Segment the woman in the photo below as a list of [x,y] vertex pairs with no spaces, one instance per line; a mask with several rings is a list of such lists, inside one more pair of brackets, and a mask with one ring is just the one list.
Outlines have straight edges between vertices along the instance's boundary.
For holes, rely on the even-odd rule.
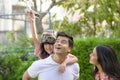
[[95,47],[93,51],[90,55],[90,61],[89,62],[94,65],[95,65],[95,68],[93,73],[94,79],[95,80],[120,80],[120,64],[117,58],[115,51],[110,46],[106,45],[99,45]]
[[[43,32],[42,37],[41,43],[39,43],[37,36],[35,22],[35,14],[33,12],[29,12],[28,15],[29,19],[30,17],[32,31],[32,35],[35,47],[35,55],[40,58],[42,59],[46,58],[53,53],[54,46],[53,46],[55,42],[56,36],[56,31],[51,30],[53,31],[47,31]],[[73,56],[75,55],[69,54],[68,57],[68,59],[61,64],[59,68],[59,70],[62,74],[65,70],[66,64],[69,65],[67,64],[72,64],[78,61],[77,57]]]

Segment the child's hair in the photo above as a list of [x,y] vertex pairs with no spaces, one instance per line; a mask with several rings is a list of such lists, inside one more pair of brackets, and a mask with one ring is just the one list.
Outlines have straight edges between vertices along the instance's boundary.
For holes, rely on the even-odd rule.
[[46,32],[46,34],[43,34],[42,37],[40,46],[41,50],[40,57],[42,59],[47,58],[50,54],[47,53],[47,51],[45,51],[44,46],[44,44],[54,44],[56,40],[57,31],[52,30],[48,30],[44,32]]
[[48,31],[44,31],[47,33],[42,35],[41,43],[43,43],[54,44],[56,40],[56,38],[57,32],[53,30],[46,30]]

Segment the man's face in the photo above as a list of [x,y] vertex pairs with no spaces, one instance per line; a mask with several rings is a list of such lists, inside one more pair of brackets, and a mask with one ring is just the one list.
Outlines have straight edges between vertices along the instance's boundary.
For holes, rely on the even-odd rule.
[[54,45],[54,51],[56,54],[67,55],[68,53],[69,51],[70,53],[71,48],[69,46],[68,38],[60,36],[56,39],[56,41]]

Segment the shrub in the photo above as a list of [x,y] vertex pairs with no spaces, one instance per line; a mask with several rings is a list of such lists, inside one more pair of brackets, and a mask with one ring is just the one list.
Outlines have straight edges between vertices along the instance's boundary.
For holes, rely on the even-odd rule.
[[89,56],[92,51],[94,48],[96,46],[100,44],[107,44],[112,46],[116,51],[119,59],[120,59],[120,40],[119,39],[107,38],[99,38],[92,37],[88,38],[76,39],[74,39],[75,45],[74,43],[74,48],[71,53],[77,56],[78,58],[78,62],[80,66],[80,80],[94,80],[92,79],[92,75],[91,75],[93,70],[93,66],[90,64],[89,63]]
[[[19,47],[19,45],[15,45],[3,47],[6,49],[1,48],[4,50],[4,51],[0,53],[0,80],[21,80],[22,78],[22,76],[25,71],[31,64],[31,63],[37,59],[33,54],[28,54],[31,53],[34,51],[34,48],[29,48],[29,44],[28,46],[23,44],[25,46],[20,45]],[[74,43],[75,42],[73,50],[70,52],[78,57],[78,62],[80,66],[80,80],[93,80],[91,74],[93,70],[93,66],[90,64],[89,63],[89,56],[95,46],[99,44],[107,44],[112,46],[116,51],[119,59],[120,59],[120,41],[119,39],[107,38],[98,38],[93,37],[89,38],[84,38],[78,39],[74,39]],[[35,79],[31,79],[33,80],[37,80],[37,78]],[[26,44],[28,44],[27,42]]]

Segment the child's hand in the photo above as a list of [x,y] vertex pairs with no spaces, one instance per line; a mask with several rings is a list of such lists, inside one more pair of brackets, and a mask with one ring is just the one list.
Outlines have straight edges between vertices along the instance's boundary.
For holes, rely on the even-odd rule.
[[66,63],[64,62],[61,64],[60,64],[59,68],[59,72],[62,73],[64,73],[66,67]]
[[32,20],[35,20],[35,15],[32,11],[27,13],[28,17]]

